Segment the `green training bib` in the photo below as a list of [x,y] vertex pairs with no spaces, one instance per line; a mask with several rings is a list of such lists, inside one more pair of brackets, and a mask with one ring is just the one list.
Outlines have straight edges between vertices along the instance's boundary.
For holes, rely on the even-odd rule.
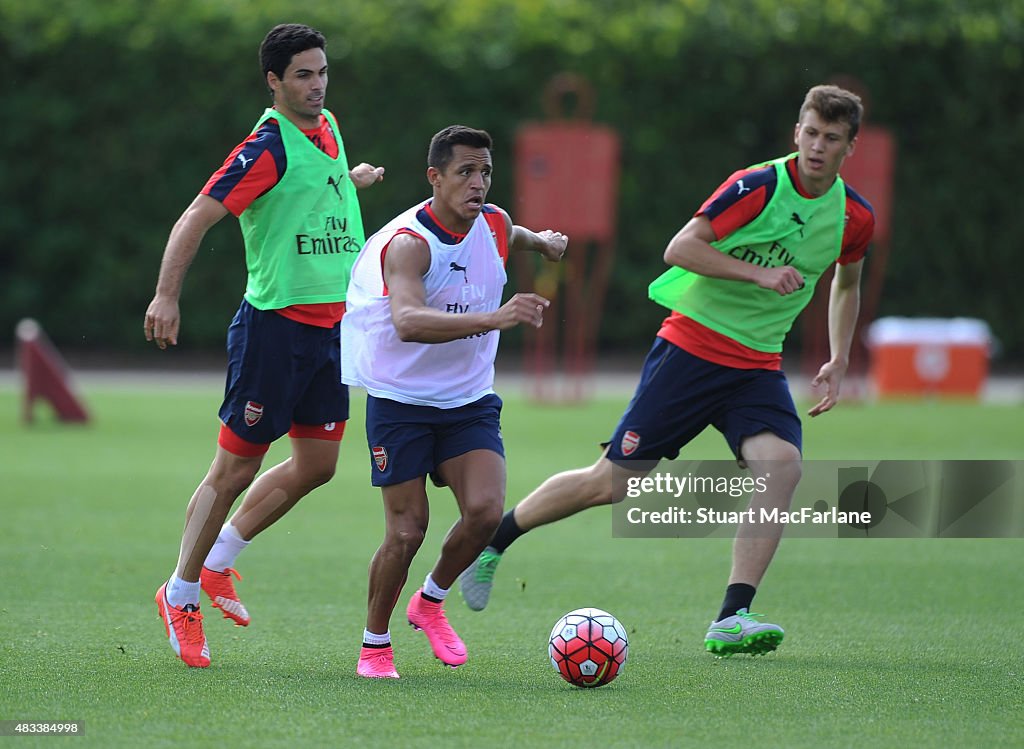
[[344,301],[352,265],[365,239],[356,190],[351,180],[344,146],[336,120],[330,112],[323,110],[338,144],[338,157],[331,158],[312,142],[307,135],[276,110],[268,108],[253,128],[254,133],[267,119],[275,119],[279,125],[287,161],[285,174],[273,188],[255,200],[239,217],[245,244],[248,275],[245,299],[259,310],[277,309],[296,304],[326,303]]
[[840,254],[845,223],[845,185],[840,177],[824,195],[811,199],[799,195],[785,168],[792,154],[757,166],[774,166],[777,174],[777,187],[769,202],[755,219],[726,238],[710,243],[717,249],[738,259],[765,267],[792,266],[804,277],[805,287],[785,297],[747,282],[707,277],[673,266],[649,285],[649,295],[651,299],[696,321],[752,349],[772,353],[781,352],[784,339],[798,315],[809,302],[819,277]]

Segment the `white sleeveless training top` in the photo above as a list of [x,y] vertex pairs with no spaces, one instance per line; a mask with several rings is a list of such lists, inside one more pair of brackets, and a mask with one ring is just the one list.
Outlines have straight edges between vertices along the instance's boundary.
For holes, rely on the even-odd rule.
[[[400,341],[394,326],[382,270],[382,254],[397,233],[412,232],[427,242],[430,253],[430,266],[423,278],[427,306],[452,314],[495,311],[499,307],[507,278],[500,248],[506,247],[504,214],[488,204],[465,236],[451,234],[438,223],[426,201],[400,214],[367,240],[353,265],[341,330],[342,382],[363,387],[371,395],[413,405],[431,406],[446,409],[463,406],[493,392],[494,366],[500,331],[494,330],[453,341],[433,344]],[[492,225],[503,233],[500,243]]]

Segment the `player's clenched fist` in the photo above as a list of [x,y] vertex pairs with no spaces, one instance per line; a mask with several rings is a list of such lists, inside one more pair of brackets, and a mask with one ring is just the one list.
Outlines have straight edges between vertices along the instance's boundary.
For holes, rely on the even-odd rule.
[[794,267],[786,265],[774,268],[767,268],[763,270],[757,282],[759,287],[775,291],[781,296],[790,294],[803,288],[805,284],[804,278]]
[[537,328],[541,327],[543,320],[543,312],[550,304],[549,300],[535,293],[517,293],[496,311],[497,321],[495,327],[499,330],[506,330],[520,324],[527,324]]
[[537,233],[543,242],[540,252],[544,258],[554,263],[560,261],[566,252],[568,241],[568,237],[560,232],[549,230],[545,230]]

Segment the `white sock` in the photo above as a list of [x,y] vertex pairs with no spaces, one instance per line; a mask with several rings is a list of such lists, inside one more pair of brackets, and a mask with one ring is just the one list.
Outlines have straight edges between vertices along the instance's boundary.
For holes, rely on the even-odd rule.
[[227,568],[232,567],[237,557],[251,542],[243,539],[235,527],[228,522],[224,524],[215,543],[203,564],[209,569],[218,572],[222,572]]
[[428,573],[423,585],[422,592],[426,595],[441,601],[445,599],[448,594],[450,589],[445,589],[441,588],[433,581],[432,576]]
[[389,630],[382,634],[371,633],[368,629],[364,629],[363,644],[366,645],[390,645],[391,641],[390,632]]
[[189,604],[198,606],[200,597],[200,581],[190,582],[182,580],[175,573],[168,581],[166,588],[166,596],[168,603],[172,606],[179,608]]

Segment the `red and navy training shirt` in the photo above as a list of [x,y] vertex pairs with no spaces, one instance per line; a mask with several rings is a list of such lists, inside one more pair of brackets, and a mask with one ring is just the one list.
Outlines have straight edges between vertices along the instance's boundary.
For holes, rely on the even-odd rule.
[[[707,199],[695,216],[704,216],[710,221],[717,241],[723,239],[754,220],[769,202],[777,186],[777,172],[773,165],[740,170],[734,173]],[[694,355],[721,365],[743,369],[764,369],[777,370],[781,368],[782,353],[766,353],[750,348],[679,313],[673,312],[664,320],[658,335]],[[846,220],[838,263],[842,265],[857,262],[865,256],[874,230],[875,219],[872,206],[848,184],[844,183],[846,194]],[[797,168],[797,160],[795,156],[786,162],[787,172],[797,192],[807,198],[813,198],[801,185]],[[741,179],[743,189],[733,189]]]

